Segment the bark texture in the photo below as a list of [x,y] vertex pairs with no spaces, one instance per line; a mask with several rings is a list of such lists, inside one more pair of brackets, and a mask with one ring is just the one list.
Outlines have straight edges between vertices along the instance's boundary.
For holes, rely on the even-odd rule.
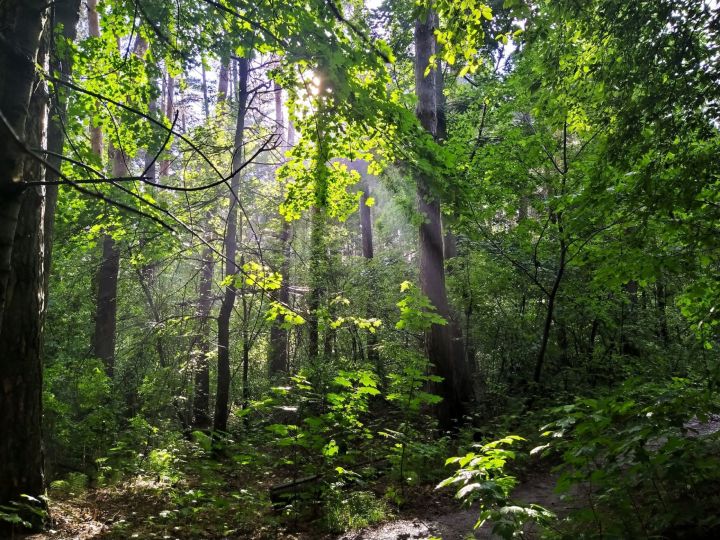
[[[37,497],[44,489],[41,422],[42,416],[42,366],[41,357],[43,316],[45,307],[44,280],[44,229],[45,187],[36,186],[20,191],[15,189],[19,181],[43,181],[45,172],[38,161],[11,143],[8,127],[2,121],[0,131],[0,189],[0,228],[2,232],[3,282],[2,286],[4,318],[0,324],[0,465],[0,505],[21,500],[22,493]],[[44,3],[24,0],[0,3],[0,29],[5,36],[0,42],[0,61],[3,77],[0,87],[0,110],[12,128],[33,148],[46,145],[47,88],[35,74],[34,61],[46,67],[48,32],[41,41],[40,33],[46,21]],[[33,88],[32,94],[25,96],[25,88]],[[10,212],[13,206],[17,207],[13,216]]]
[[24,151],[16,142],[13,133],[22,139],[26,139],[26,122],[28,118],[31,94],[35,77],[35,63],[39,60],[40,37],[46,18],[47,2],[40,0],[2,0],[0,4],[0,33],[3,38],[0,42],[0,71],[2,78],[0,85],[0,112],[4,116],[0,120],[0,325],[2,325],[4,309],[12,300],[12,289],[8,287],[12,271],[12,252],[23,197],[22,191]]

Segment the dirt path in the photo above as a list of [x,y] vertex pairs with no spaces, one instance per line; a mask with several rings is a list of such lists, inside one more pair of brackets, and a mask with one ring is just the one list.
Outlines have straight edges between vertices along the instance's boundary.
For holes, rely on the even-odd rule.
[[[484,539],[496,538],[491,534],[491,526],[487,523],[481,528],[473,532],[473,528],[478,516],[477,510],[469,509],[448,512],[444,509],[428,508],[423,516],[410,516],[376,527],[348,533],[338,537],[337,540],[401,540],[424,539],[439,537],[445,540],[463,540],[467,538]],[[513,495],[513,499],[518,502],[538,504],[558,514],[566,513],[569,508],[554,491],[555,479],[550,473],[532,475],[519,485]],[[530,530],[529,538],[534,537]]]

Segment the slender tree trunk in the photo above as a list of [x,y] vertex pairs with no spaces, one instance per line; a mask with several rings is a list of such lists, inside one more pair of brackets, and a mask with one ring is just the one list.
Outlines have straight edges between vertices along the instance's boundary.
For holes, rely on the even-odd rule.
[[[319,362],[319,310],[326,286],[328,269],[327,244],[326,245],[327,223],[328,171],[327,167],[328,151],[324,138],[325,134],[324,124],[326,120],[324,79],[321,74],[317,90],[318,95],[317,128],[316,152],[314,178],[314,202],[311,213],[310,250],[310,262],[309,266],[310,282],[310,290],[308,298],[308,353],[310,362],[315,363]],[[327,353],[329,343],[325,342],[324,352]]]
[[[372,212],[371,207],[367,205],[368,199],[372,196],[371,192],[370,179],[368,173],[368,164],[364,162],[358,165],[358,171],[361,175],[361,186],[362,194],[359,205],[361,232],[362,256],[369,263],[374,259],[374,249],[372,225]],[[379,358],[377,336],[373,333],[369,333],[367,340],[367,355],[369,363],[375,366],[378,376],[384,380],[384,370]],[[368,284],[371,291],[374,286],[375,278],[375,268],[370,264],[368,264]],[[371,315],[369,308],[367,315]]]
[[312,209],[311,217],[310,250],[310,277],[311,283],[308,301],[308,356],[311,362],[318,362],[319,352],[319,322],[318,313],[324,288],[324,262],[326,258],[325,235],[326,215],[324,207],[316,205]]
[[[211,248],[206,245],[202,251],[201,259],[198,306],[197,311],[199,326],[196,342],[193,411],[193,426],[199,429],[209,429],[212,425],[210,410],[210,329],[209,321],[212,308],[212,300],[211,296],[214,271],[214,254]],[[227,75],[223,79],[221,66],[221,73],[218,92],[218,105],[224,103],[227,91]],[[206,226],[204,238],[205,242],[209,243],[213,240],[211,230],[212,213],[209,209],[205,217]],[[203,65],[203,88],[204,108],[207,120],[209,116],[209,101],[207,93],[205,70]]]
[[[111,234],[105,233],[102,239],[102,254],[97,276],[97,300],[95,316],[95,329],[93,337],[93,351],[96,357],[103,361],[108,377],[114,377],[115,365],[115,357],[118,279],[120,266],[120,250]],[[129,175],[127,157],[121,149],[115,148],[111,143],[109,151],[112,161],[112,173],[115,178]]]
[[[558,268],[552,288],[548,296],[548,303],[541,341],[541,345],[537,356],[533,379],[535,383],[540,383],[541,377],[552,325],[556,300],[565,269],[565,264],[567,248],[563,239],[560,243],[560,256]],[[560,233],[562,236],[562,228],[560,228]]]
[[[268,370],[271,377],[287,373],[288,369],[288,331],[281,327],[281,321],[274,321],[270,329]],[[281,217],[281,228],[279,236],[280,251],[281,257],[280,272],[282,280],[277,299],[282,304],[287,305],[289,301],[290,239],[291,231],[289,222]],[[282,104],[282,88],[276,82],[274,87],[275,99],[275,112],[276,132],[281,150],[285,147],[283,134],[285,129]],[[287,145],[288,149],[292,144],[290,140],[293,131],[291,126],[288,130]]]
[[[210,385],[209,364],[210,346],[209,331],[209,318],[212,306],[211,294],[214,265],[213,252],[209,247],[205,247],[202,252],[202,257],[199,290],[199,297],[197,313],[200,325],[197,340],[197,351],[195,371],[193,411],[194,427],[205,430],[211,426],[210,409]],[[208,235],[205,240],[210,240]],[[210,216],[208,211],[208,222]]]
[[209,106],[208,89],[207,82],[207,78],[205,65],[203,60],[202,67],[202,83],[203,105],[203,109],[206,121],[209,120],[210,113]]
[[[48,155],[47,160],[55,169],[60,170],[62,158],[52,154],[61,154],[64,146],[64,124],[67,106],[64,88],[57,84],[51,97],[51,112],[48,127],[48,150],[53,153]],[[59,189],[57,185],[47,185],[46,190],[46,199],[44,220],[45,238],[45,266],[44,270],[45,280],[44,288],[46,296],[48,291],[56,211]],[[80,14],[80,0],[63,0],[55,3],[54,18],[54,23],[62,25],[63,29],[62,38],[70,43],[75,41],[77,34],[77,25]],[[68,80],[72,72],[72,56],[68,54],[69,50],[63,49],[67,53],[61,57],[59,56],[51,58],[51,69],[58,74],[61,79]],[[46,180],[55,181],[59,180],[57,173],[48,169],[46,173]],[[62,52],[55,47],[56,54]]]
[[[19,189],[19,182],[44,180],[45,171],[38,161],[25,154],[13,140],[10,128],[32,147],[44,147],[46,143],[47,88],[35,72],[35,61],[45,69],[50,31],[45,27],[47,3],[28,0],[5,2],[0,10],[0,27],[4,31],[0,45],[0,72],[4,75],[0,84],[0,110],[4,116],[0,126],[0,219],[0,505],[21,500],[22,493],[37,497],[44,491],[41,421],[42,415],[42,368],[41,355],[43,318],[45,306],[44,283],[44,222],[45,188],[40,186]],[[7,523],[0,524],[0,535],[5,535]],[[24,516],[38,526],[37,516]]]
[[367,172],[367,164],[363,164],[360,171],[361,175],[361,186],[362,194],[359,207],[361,231],[362,255],[367,260],[372,260],[374,256],[374,250],[372,224],[371,207],[367,205],[368,199],[372,196],[371,191],[370,184]]
[[[450,322],[450,310],[446,294],[440,202],[430,189],[430,178],[420,172],[417,179],[417,207],[424,219],[419,231],[420,277],[422,290],[440,315]],[[444,430],[452,428],[454,422],[460,420],[464,409],[463,402],[465,398],[458,377],[464,359],[455,358],[451,329],[447,326],[434,324],[427,334],[427,347],[429,358],[437,374],[443,378],[439,390],[443,400],[436,410],[440,427]],[[433,137],[437,137],[438,117],[437,91],[436,86],[438,76],[432,72],[426,77],[424,73],[430,61],[430,57],[437,52],[433,24],[436,16],[431,10],[424,19],[417,19],[415,27],[415,83],[418,100],[416,114],[421,124]]]
[[[226,286],[218,319],[218,374],[214,424],[212,428],[216,431],[226,431],[229,414],[230,368],[230,321],[236,295],[236,285],[232,282]],[[235,173],[231,179],[229,199],[229,207],[224,245],[225,258],[225,278],[235,277],[238,271],[236,263],[237,243],[238,205],[236,199],[239,195],[240,173]],[[234,144],[235,148],[232,163],[233,170],[239,169],[244,160],[244,141],[245,119],[248,94],[247,88],[248,82],[249,61],[245,57],[238,60],[240,73],[239,101]]]
[[670,342],[667,319],[667,312],[666,308],[667,304],[667,291],[664,280],[660,278],[656,285],[657,304],[659,321],[659,334],[665,347],[669,346]]

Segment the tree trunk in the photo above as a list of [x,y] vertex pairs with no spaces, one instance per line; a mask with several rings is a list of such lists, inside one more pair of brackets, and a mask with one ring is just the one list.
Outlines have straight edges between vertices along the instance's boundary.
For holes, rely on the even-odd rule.
[[669,347],[670,341],[668,326],[666,305],[667,307],[667,290],[663,279],[661,277],[657,282],[656,286],[657,304],[659,323],[659,335],[662,340],[665,347]]
[[[61,154],[64,146],[64,122],[67,106],[65,96],[65,89],[60,85],[56,85],[51,100],[52,111],[48,127],[48,150],[55,154]],[[46,190],[46,197],[44,221],[45,237],[45,263],[44,274],[45,278],[44,289],[46,296],[48,291],[55,219],[59,188],[57,185],[47,185]],[[55,24],[61,24],[63,28],[62,38],[71,43],[75,41],[77,34],[77,25],[80,14],[80,0],[64,0],[55,3],[54,20]],[[58,56],[51,58],[51,70],[59,74],[60,79],[68,80],[72,72],[72,56],[66,53],[62,58]],[[60,170],[62,159],[56,155],[49,154],[47,160],[56,169]],[[59,176],[53,170],[46,170],[46,181],[59,181]],[[56,54],[62,52],[55,47]],[[69,50],[62,49],[67,53]]]
[[[197,313],[200,325],[197,337],[197,352],[195,370],[193,411],[194,427],[205,430],[211,426],[210,409],[210,384],[209,365],[210,343],[209,334],[210,330],[208,322],[212,306],[211,294],[214,265],[213,252],[209,247],[205,247],[202,252],[202,257],[200,277],[198,308]],[[206,219],[210,220],[209,211]]]
[[[268,370],[271,378],[288,372],[288,331],[281,327],[281,321],[274,321],[270,329]],[[285,306],[289,303],[290,238],[291,232],[290,223],[281,216],[281,228],[279,236],[280,252],[281,257],[280,272],[282,280],[276,299]],[[292,128],[288,129],[287,145],[284,145],[283,135],[285,127],[282,104],[282,87],[276,82],[274,87],[275,97],[275,114],[276,132],[281,150],[292,145],[291,138],[293,134]]]
[[[211,296],[214,271],[214,254],[212,249],[207,245],[202,249],[197,314],[199,321],[199,327],[195,342],[196,347],[194,385],[193,414],[193,426],[198,429],[209,429],[212,425],[210,410],[210,331],[209,321],[212,308],[212,300]],[[203,65],[203,102],[206,118],[209,118],[209,101],[207,93],[205,69]],[[212,234],[211,229],[212,213],[209,209],[206,214],[206,226],[204,240],[208,243],[212,242]],[[218,92],[218,104],[224,102],[226,90]],[[221,75],[219,86],[223,84]]]
[[[103,361],[108,376],[113,378],[115,367],[115,356],[118,280],[120,265],[120,252],[116,242],[110,233],[104,233],[102,240],[102,255],[97,277],[97,300],[95,318],[95,329],[93,337],[93,351],[96,357]],[[112,161],[112,176],[121,177],[129,174],[127,162],[128,158],[121,149],[115,148],[111,143],[109,151]]]
[[[329,153],[325,139],[326,108],[325,95],[325,78],[321,72],[317,87],[317,126],[314,131],[316,150],[315,159],[313,205],[311,212],[310,251],[309,273],[310,279],[310,289],[308,297],[308,355],[310,362],[319,365],[320,358],[319,351],[319,319],[318,314],[327,283],[328,267],[327,245],[326,241],[327,229],[327,208],[329,172],[327,165]],[[330,343],[326,340],[324,344],[324,353],[328,353]]]
[[0,72],[3,76],[0,86],[0,110],[4,116],[4,121],[0,122],[0,207],[0,325],[2,325],[4,309],[12,300],[12,292],[8,287],[12,269],[12,252],[22,199],[23,162],[25,155],[14,140],[11,130],[21,138],[25,139],[28,111],[33,84],[35,80],[35,63],[38,59],[41,32],[45,21],[47,3],[41,0],[5,0],[0,10],[0,27],[3,31],[3,38],[0,42]]
[[[312,208],[311,218],[310,259],[310,266],[309,270],[311,283],[308,301],[308,357],[311,362],[317,362],[319,354],[319,324],[318,313],[323,293],[324,281],[323,262],[325,258],[325,232],[326,217],[324,207],[316,205]],[[317,165],[324,167],[324,163]]]
[[[537,356],[533,378],[534,383],[540,383],[542,371],[550,335],[554,313],[554,310],[557,296],[564,273],[567,249],[564,240],[560,240],[560,256],[558,268],[552,288],[548,296],[548,304],[541,341],[541,345]],[[560,235],[564,234],[561,226],[559,229]]]
[[[214,424],[212,428],[216,431],[226,431],[229,414],[230,366],[229,346],[230,340],[230,321],[236,295],[236,283],[232,282],[226,286],[218,319],[218,374]],[[230,181],[229,207],[224,244],[225,260],[225,278],[236,277],[238,269],[235,261],[236,257],[238,240],[237,236],[238,206],[236,199],[239,195],[240,173],[235,173]],[[240,72],[240,83],[239,100],[234,143],[235,148],[231,166],[235,172],[244,162],[244,141],[245,119],[248,95],[247,88],[248,80],[249,60],[241,57],[238,61]]]
[[109,233],[102,236],[102,256],[97,276],[97,300],[95,318],[95,329],[93,337],[93,351],[95,356],[103,361],[108,376],[112,378],[114,374],[115,362],[115,342],[117,303],[117,287],[120,259],[120,253],[115,241]]
[[[372,225],[372,212],[371,207],[367,205],[368,200],[371,196],[371,189],[367,163],[358,164],[358,171],[361,175],[361,186],[362,194],[359,205],[361,232],[362,256],[369,263],[374,257],[374,249]],[[369,363],[376,367],[377,374],[382,380],[384,377],[384,372],[383,367],[380,362],[377,345],[377,335],[369,332],[367,340],[367,355]],[[375,272],[373,266],[368,263],[368,285],[371,291],[374,285],[375,279]],[[368,306],[368,316],[372,315]]]
[[[23,154],[2,121],[0,125],[0,209],[0,257],[1,261],[0,312],[5,314],[0,323],[0,490],[0,505],[6,505],[12,501],[21,501],[22,494],[38,497],[44,490],[41,420],[42,416],[42,368],[41,355],[43,318],[45,306],[44,283],[44,221],[45,187],[31,187],[21,191],[16,188],[20,181],[44,181],[44,168],[33,158]],[[46,144],[47,88],[35,74],[35,62],[46,68],[47,43],[51,33],[46,32],[41,42],[41,33],[45,23],[46,3],[24,0],[20,2],[5,2],[0,10],[0,27],[6,30],[0,44],[0,66],[3,77],[0,87],[0,109],[13,130],[32,147],[42,147]],[[36,516],[22,516],[37,526],[41,525]]]
[[[430,189],[431,179],[419,172],[417,180],[417,201],[419,213],[425,217],[419,232],[420,279],[422,290],[440,315],[450,322],[450,311],[446,294],[440,202]],[[441,430],[449,429],[462,418],[464,397],[458,376],[465,360],[455,358],[450,326],[433,324],[427,335],[427,352],[437,374],[443,378],[439,391],[444,400],[436,408]],[[436,87],[438,75],[432,72],[426,77],[424,72],[436,50],[433,23],[435,16],[431,10],[424,20],[418,19],[415,26],[415,81],[418,100],[416,114],[421,124],[433,137],[437,137],[438,117],[437,91]]]

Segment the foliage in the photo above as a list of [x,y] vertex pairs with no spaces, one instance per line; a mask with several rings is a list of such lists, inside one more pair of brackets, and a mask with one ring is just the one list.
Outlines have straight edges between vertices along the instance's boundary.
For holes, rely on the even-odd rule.
[[474,445],[479,450],[459,457],[451,457],[446,460],[446,464],[457,464],[459,468],[453,475],[439,483],[437,489],[452,486],[458,488],[455,496],[468,505],[476,504],[480,512],[475,528],[482,526],[488,520],[492,522],[492,533],[506,539],[523,536],[523,528],[529,521],[546,525],[555,517],[551,512],[536,504],[518,505],[511,502],[512,489],[517,485],[517,480],[505,470],[508,462],[516,458],[516,452],[507,448],[516,442],[525,440],[517,435],[510,435],[501,439],[483,444]]
[[342,532],[350,530],[355,530],[374,525],[388,518],[390,513],[384,501],[376,497],[374,493],[367,491],[352,491],[348,493],[338,490],[331,490],[326,499],[324,508],[325,514],[324,518],[327,530],[331,532]]
[[[682,379],[674,379],[663,384],[628,381],[616,391],[594,399],[578,399],[574,404],[555,409],[557,419],[543,429],[549,443],[535,450],[559,452],[562,458],[558,487],[584,506],[571,514],[570,526],[590,537],[650,537],[670,534],[686,537],[712,536],[720,525],[712,509],[717,505],[718,463],[718,432],[714,423],[718,407],[717,398],[705,388]],[[710,433],[704,427],[711,418]]]

